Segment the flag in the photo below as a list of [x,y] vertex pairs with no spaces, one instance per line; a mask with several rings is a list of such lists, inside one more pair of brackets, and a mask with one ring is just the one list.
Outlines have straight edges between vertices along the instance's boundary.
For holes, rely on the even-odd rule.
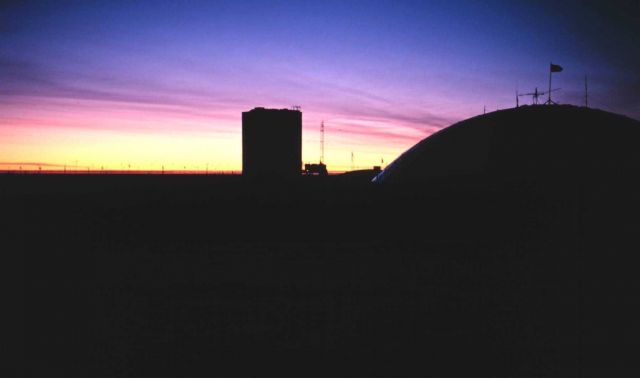
[[551,63],[550,66],[550,72],[560,72],[564,69],[559,65],[556,65]]

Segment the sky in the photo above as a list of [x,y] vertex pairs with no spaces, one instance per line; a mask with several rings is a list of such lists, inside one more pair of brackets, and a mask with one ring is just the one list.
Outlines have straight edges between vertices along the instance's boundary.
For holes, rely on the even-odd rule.
[[636,0],[596,1],[417,1],[132,1],[57,1],[3,1],[0,7],[0,169],[98,169],[239,171],[241,167],[241,113],[255,107],[284,108],[300,106],[303,113],[303,162],[318,162],[320,154],[320,122],[325,123],[325,162],[331,172],[387,164],[417,142],[443,127],[486,111],[515,107],[515,93],[547,89],[550,62],[563,66],[563,72],[552,75],[555,102],[584,105],[584,76],[588,75],[590,106],[640,119],[640,2]]

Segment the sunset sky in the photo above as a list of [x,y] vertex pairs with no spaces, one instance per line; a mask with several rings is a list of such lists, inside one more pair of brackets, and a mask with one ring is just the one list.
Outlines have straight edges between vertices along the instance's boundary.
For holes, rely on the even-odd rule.
[[9,1],[0,6],[0,170],[34,166],[103,169],[136,169],[241,170],[241,113],[257,106],[282,108],[300,105],[303,112],[303,162],[319,161],[319,123],[324,120],[326,128],[326,163],[333,172],[350,169],[352,151],[358,168],[388,163],[418,141],[451,123],[488,111],[515,106],[515,91],[547,90],[549,61],[564,66],[564,71],[553,76],[557,102],[583,105],[584,75],[589,75],[589,105],[640,119],[640,2],[634,1],[442,1],[113,1]]

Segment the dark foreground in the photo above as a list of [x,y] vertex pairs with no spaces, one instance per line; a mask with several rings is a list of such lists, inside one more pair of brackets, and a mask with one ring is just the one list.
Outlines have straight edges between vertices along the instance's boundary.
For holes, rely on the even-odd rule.
[[11,349],[22,365],[3,376],[127,377],[274,376],[310,377],[455,376],[528,377],[537,376],[634,376],[637,371],[639,285],[636,242],[640,230],[638,186],[631,183],[581,181],[569,184],[508,182],[436,183],[423,188],[374,186],[363,180],[336,178],[285,183],[247,183],[239,177],[193,176],[3,176],[0,182],[4,254],[9,257],[11,288],[19,293],[15,301],[16,347]]

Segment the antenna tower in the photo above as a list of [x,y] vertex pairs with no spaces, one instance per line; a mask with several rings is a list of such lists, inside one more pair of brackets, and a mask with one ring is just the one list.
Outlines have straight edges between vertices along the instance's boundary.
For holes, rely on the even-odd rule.
[[[539,98],[548,93],[543,91],[538,91],[537,86],[534,91],[535,92],[527,93],[521,93],[517,95],[518,97],[527,96],[531,96],[532,98],[532,104],[534,105],[538,105],[539,103]],[[560,88],[556,88],[550,91],[552,92],[556,91],[561,89]]]

